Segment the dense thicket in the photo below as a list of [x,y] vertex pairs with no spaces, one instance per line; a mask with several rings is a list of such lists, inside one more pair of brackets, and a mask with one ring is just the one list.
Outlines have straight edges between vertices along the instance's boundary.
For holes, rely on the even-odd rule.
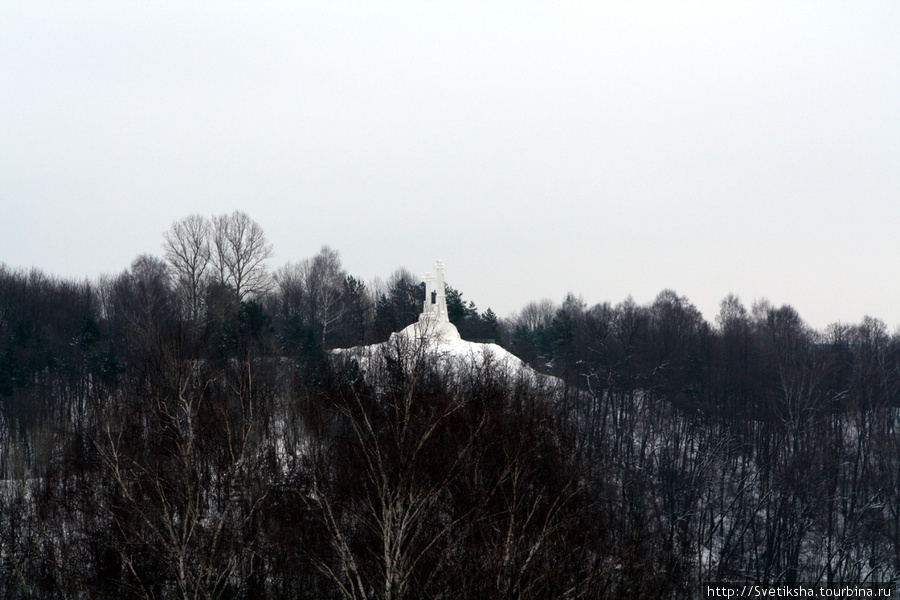
[[[649,306],[627,301],[588,307],[577,297],[533,303],[503,321],[448,288],[450,316],[467,339],[495,340],[561,383],[511,373],[489,362],[451,368],[414,346],[387,343],[364,365],[329,354],[328,349],[380,342],[417,317],[424,290],[404,269],[372,287],[346,273],[332,248],[271,274],[263,268],[268,247],[262,234],[237,213],[208,222],[196,216],[178,223],[167,236],[167,260],[142,255],[121,275],[81,284],[0,266],[0,595],[11,598],[560,598],[688,597],[706,580],[895,582],[900,578],[900,341],[877,319],[812,332],[792,308],[758,303],[749,311],[734,297],[726,298],[713,325],[685,298],[665,290]],[[216,229],[233,232],[237,222],[262,250],[250,273],[215,257]]]

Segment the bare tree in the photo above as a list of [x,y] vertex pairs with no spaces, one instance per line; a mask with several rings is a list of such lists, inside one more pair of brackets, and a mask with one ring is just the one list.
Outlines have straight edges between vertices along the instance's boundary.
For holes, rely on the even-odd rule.
[[220,282],[233,287],[238,298],[243,301],[247,296],[259,295],[268,291],[271,286],[271,280],[266,267],[266,261],[273,256],[272,246],[268,243],[261,227],[246,214],[240,211],[236,211],[230,215],[225,214],[213,217],[213,237],[212,260],[216,276]]
[[247,588],[254,579],[257,561],[254,543],[257,516],[268,492],[271,473],[264,464],[263,456],[272,454],[271,437],[264,435],[268,389],[257,370],[257,362],[248,353],[221,370],[189,359],[196,351],[184,347],[188,334],[152,339],[145,364],[137,365],[135,381],[111,396],[99,399],[96,428],[91,436],[100,467],[101,482],[96,497],[111,522],[113,533],[104,543],[117,555],[121,576],[113,578],[123,591],[140,598],[158,598],[160,586],[165,591],[162,596],[186,600],[219,598],[228,593],[229,587]]
[[373,287],[376,299],[374,324],[376,336],[380,338],[387,338],[391,332],[398,331],[416,320],[421,310],[424,293],[424,284],[419,284],[420,280],[404,267],[393,272],[386,282],[377,282]]
[[170,322],[175,314],[175,308],[171,291],[171,276],[168,265],[160,259],[149,255],[141,255],[134,260],[129,270],[122,273],[112,283],[111,296],[113,312],[111,316],[120,335],[135,336],[144,343],[159,332],[162,324]]
[[202,311],[204,283],[211,260],[210,240],[212,229],[210,222],[203,216],[195,214],[173,223],[171,229],[164,234],[165,241],[163,245],[166,258],[174,270],[186,304],[188,317],[193,321],[199,319]]
[[320,518],[327,535],[327,549],[314,552],[310,560],[329,579],[344,599],[376,598],[388,600],[422,596],[448,564],[442,553],[449,551],[450,535],[469,514],[450,510],[453,481],[470,459],[483,421],[465,423],[464,415],[471,414],[457,390],[436,372],[437,367],[421,343],[397,340],[382,350],[359,358],[368,371],[367,381],[346,382],[333,396],[327,409],[337,416],[340,434],[324,443],[314,454],[315,459],[305,500],[310,510]]
[[344,293],[347,276],[341,265],[338,252],[324,245],[316,256],[296,263],[288,263],[278,270],[276,278],[284,307],[287,316],[299,317],[307,326],[315,329],[325,347],[330,328],[342,317],[344,309]]
[[317,323],[321,328],[322,334],[322,344],[325,345],[329,327],[341,317],[344,308],[342,303],[343,285],[347,275],[342,268],[338,252],[324,245],[318,254],[310,260],[307,276],[308,282],[307,287],[315,303],[315,315]]
[[532,333],[541,329],[546,329],[550,327],[557,310],[557,307],[553,301],[545,298],[537,302],[531,302],[524,307],[516,320],[515,325],[522,328],[526,331]]
[[491,361],[444,363],[423,342],[395,339],[374,351],[358,350],[341,377],[343,382],[323,398],[320,408],[332,417],[330,434],[308,452],[307,488],[300,496],[319,527],[305,534],[311,560],[343,598],[513,598],[578,597],[590,588],[595,564],[586,547],[596,539],[590,527],[592,507],[583,487],[579,462],[573,459],[573,437],[552,402],[555,394]]

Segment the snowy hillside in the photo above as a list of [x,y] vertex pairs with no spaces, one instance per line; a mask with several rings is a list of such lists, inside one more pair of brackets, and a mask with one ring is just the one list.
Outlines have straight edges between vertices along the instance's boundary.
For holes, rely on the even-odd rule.
[[417,357],[421,358],[438,359],[439,367],[457,371],[461,366],[478,371],[490,366],[498,368],[506,375],[512,378],[525,377],[533,382],[540,382],[546,385],[556,385],[558,380],[538,374],[520,359],[497,344],[471,342],[462,339],[456,327],[449,321],[443,272],[444,264],[437,260],[435,267],[435,277],[428,272],[424,278],[426,288],[422,311],[417,320],[400,331],[393,333],[387,342],[353,348],[332,350],[333,355],[353,358],[364,371],[374,367],[372,361],[378,358],[405,362]]
[[378,344],[333,350],[333,355],[354,359],[364,371],[370,369],[373,361],[381,361],[386,357],[411,359],[416,356],[425,359],[436,359],[440,368],[456,371],[462,367],[477,372],[487,367],[495,367],[511,378],[523,377],[531,381],[553,386],[561,382],[556,378],[538,373],[519,358],[497,344],[466,341],[459,338],[449,339],[441,337],[421,338],[413,340],[395,336],[392,340]]

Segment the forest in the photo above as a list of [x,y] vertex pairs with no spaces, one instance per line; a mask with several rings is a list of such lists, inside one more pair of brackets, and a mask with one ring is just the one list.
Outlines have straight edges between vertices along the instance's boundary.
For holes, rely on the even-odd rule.
[[[588,305],[573,291],[560,302],[537,300],[504,319],[447,286],[448,313],[465,340],[500,344],[546,377],[528,377],[487,362],[449,366],[437,356],[388,336],[418,318],[425,291],[420,279],[404,269],[368,284],[346,272],[334,248],[269,271],[272,249],[259,225],[241,211],[209,218],[193,215],[176,222],[162,237],[162,253],[141,255],[124,271],[92,281],[75,281],[0,265],[0,592],[3,598],[282,599],[399,599],[693,598],[706,582],[900,583],[900,335],[873,316],[818,331],[807,326],[795,308],[728,296],[711,324],[685,297],[666,289],[645,306],[629,300]],[[367,368],[332,349],[383,343]]]

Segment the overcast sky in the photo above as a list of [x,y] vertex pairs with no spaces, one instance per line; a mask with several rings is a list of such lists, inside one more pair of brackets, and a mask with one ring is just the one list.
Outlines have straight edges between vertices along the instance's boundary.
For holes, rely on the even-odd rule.
[[580,293],[586,302],[650,301],[665,287],[685,296],[712,322],[725,295],[792,304],[813,327],[879,316],[893,331],[900,318],[900,2],[524,2],[46,2],[7,0],[0,4],[0,262],[80,278],[122,271],[141,253],[161,254],[162,235],[177,218],[244,210],[263,227],[276,252],[271,267],[311,256],[325,243],[339,251],[347,271],[368,281],[403,266],[420,276],[441,258],[448,282],[479,306],[505,316],[531,301]]

